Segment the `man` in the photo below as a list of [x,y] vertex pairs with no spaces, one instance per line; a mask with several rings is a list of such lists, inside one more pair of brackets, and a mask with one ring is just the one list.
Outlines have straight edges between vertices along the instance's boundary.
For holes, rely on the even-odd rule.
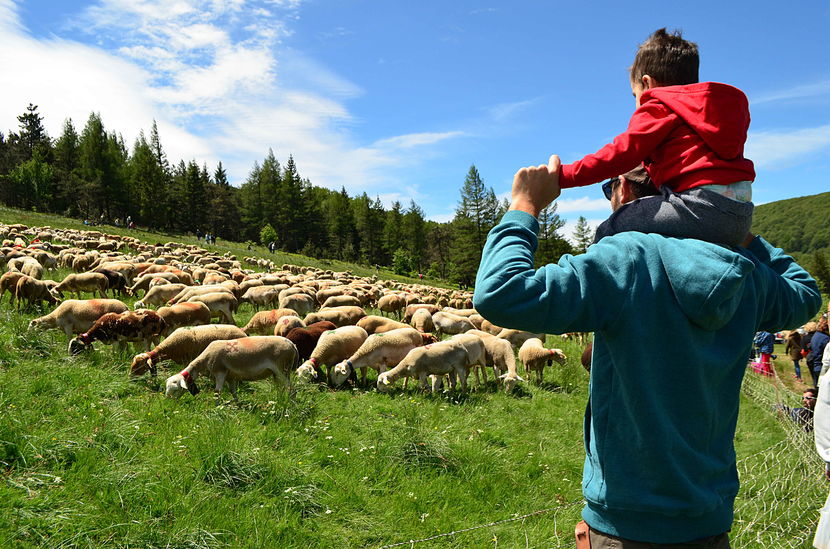
[[787,414],[793,422],[801,426],[808,432],[813,430],[813,426],[814,410],[816,405],[818,390],[815,388],[806,388],[802,394],[802,401],[803,407],[793,408],[786,405],[776,404],[775,408]]
[[825,349],[830,341],[830,335],[828,335],[828,319],[822,316],[817,323],[815,332],[810,339],[807,346],[809,352],[808,353],[805,360],[815,384],[817,388],[819,377],[822,371],[822,362]]
[[[556,333],[594,331],[590,392],[585,424],[584,517],[592,547],[636,548],[688,543],[682,547],[727,547],[738,480],[733,442],[738,413],[739,391],[754,333],[761,329],[772,331],[806,322],[822,304],[815,281],[790,258],[761,239],[748,236],[744,248],[732,248],[691,239],[670,238],[655,234],[624,232],[601,239],[580,256],[563,256],[559,262],[534,270],[533,254],[537,245],[538,213],[558,196],[559,157],[553,156],[549,165],[521,169],[514,177],[511,208],[488,236],[478,274],[473,305],[493,324],[537,332]],[[636,184],[623,177],[610,185],[612,209],[638,198]]]

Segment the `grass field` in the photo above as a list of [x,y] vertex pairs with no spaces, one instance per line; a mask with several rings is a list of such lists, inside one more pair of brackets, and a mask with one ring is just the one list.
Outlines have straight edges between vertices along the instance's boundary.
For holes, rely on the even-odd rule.
[[[63,333],[27,331],[36,311],[14,312],[5,301],[0,309],[0,547],[304,548],[353,547],[572,547],[573,524],[578,520],[581,500],[582,418],[588,394],[587,375],[579,364],[580,347],[551,335],[547,344],[562,348],[569,357],[566,365],[546,371],[546,383],[540,387],[526,384],[514,395],[499,393],[494,384],[466,395],[430,395],[398,389],[389,396],[372,390],[334,391],[299,385],[291,395],[267,381],[248,384],[240,390],[241,405],[214,406],[211,390],[175,401],[163,398],[164,368],[157,379],[128,380],[127,369],[131,356],[99,345],[96,352],[69,358]],[[776,389],[765,380],[749,375],[735,439],[743,487],[737,503],[733,547],[806,547],[827,489],[809,437],[772,412],[771,402],[797,403],[796,385]],[[252,315],[246,305],[236,317],[240,325]],[[786,373],[786,361],[779,357],[781,371]]]

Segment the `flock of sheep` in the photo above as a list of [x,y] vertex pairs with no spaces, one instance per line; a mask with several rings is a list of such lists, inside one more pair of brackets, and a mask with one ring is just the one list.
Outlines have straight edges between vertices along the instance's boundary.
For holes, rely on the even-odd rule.
[[[94,352],[94,342],[122,347],[131,342],[144,348],[130,363],[130,376],[156,375],[158,365],[169,360],[185,368],[166,379],[166,395],[177,398],[187,391],[197,394],[199,375],[214,378],[217,403],[225,384],[236,401],[238,382],[271,378],[289,388],[293,379],[339,387],[347,383],[366,385],[368,368],[377,371],[376,389],[387,392],[398,379],[416,378],[422,389],[438,390],[447,378],[453,390],[457,381],[465,392],[469,373],[474,373],[478,384],[486,382],[489,367],[507,392],[522,380],[516,369],[516,352],[528,375],[533,372],[541,383],[545,365],[566,360],[561,350],[544,348],[545,335],[495,327],[474,311],[470,293],[305,267],[275,264],[266,259],[246,258],[241,262],[228,253],[221,257],[197,246],[174,243],[151,245],[132,237],[106,234],[100,232],[0,224],[0,259],[6,271],[0,278],[0,302],[8,291],[13,306],[57,305],[50,313],[30,321],[29,330],[60,329],[69,340],[68,353]],[[244,303],[256,312],[241,329],[233,316]],[[45,279],[43,275],[61,266],[75,271],[59,281]],[[115,295],[139,298],[131,309]],[[367,309],[378,309],[380,315],[367,315]]]

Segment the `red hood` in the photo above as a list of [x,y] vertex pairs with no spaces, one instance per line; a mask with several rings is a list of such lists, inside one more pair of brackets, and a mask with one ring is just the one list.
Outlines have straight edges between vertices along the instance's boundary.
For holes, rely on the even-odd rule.
[[656,100],[670,109],[683,119],[718,156],[725,159],[731,159],[742,157],[750,120],[748,101],[744,93],[737,88],[722,83],[712,82],[705,82],[689,85],[657,87],[644,92],[641,97],[641,104]]

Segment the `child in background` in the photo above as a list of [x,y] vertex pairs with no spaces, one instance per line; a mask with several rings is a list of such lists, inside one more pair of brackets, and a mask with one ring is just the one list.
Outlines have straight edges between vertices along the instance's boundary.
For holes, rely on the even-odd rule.
[[562,165],[559,175],[559,184],[562,189],[593,184],[629,171],[642,162],[651,179],[662,194],[636,200],[616,210],[598,231],[597,238],[625,231],[653,232],[669,236],[694,238],[730,245],[740,245],[749,231],[752,219],[751,184],[755,176],[753,163],[742,155],[750,120],[747,97],[738,89],[725,84],[710,82],[698,83],[699,56],[696,44],[684,40],[678,30],[672,35],[661,29],[652,34],[639,48],[630,71],[631,87],[637,106],[626,131],[596,153],[571,164]]

